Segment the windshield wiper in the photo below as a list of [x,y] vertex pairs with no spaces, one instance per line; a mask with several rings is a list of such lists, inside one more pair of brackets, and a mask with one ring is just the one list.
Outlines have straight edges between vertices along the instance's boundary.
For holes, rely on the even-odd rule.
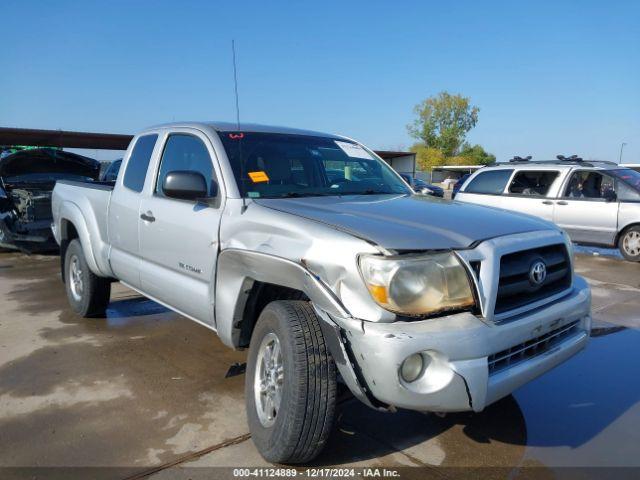
[[302,197],[321,196],[334,196],[339,194],[332,192],[288,192],[281,195],[269,197],[262,197],[265,198],[298,198]]
[[348,192],[341,192],[341,195],[370,195],[389,194],[394,194],[394,192],[386,191],[371,189],[367,189],[362,191]]

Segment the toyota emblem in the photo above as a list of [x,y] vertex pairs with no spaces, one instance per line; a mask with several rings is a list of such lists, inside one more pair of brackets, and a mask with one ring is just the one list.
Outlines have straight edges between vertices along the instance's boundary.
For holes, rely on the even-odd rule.
[[546,265],[542,260],[538,260],[533,263],[530,268],[529,273],[529,279],[532,285],[537,286],[541,286],[544,282],[546,278],[547,274],[547,270]]

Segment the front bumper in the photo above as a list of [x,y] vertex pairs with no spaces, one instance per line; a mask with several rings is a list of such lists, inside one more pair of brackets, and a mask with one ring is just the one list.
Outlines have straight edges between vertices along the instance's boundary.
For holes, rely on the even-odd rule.
[[28,225],[29,229],[24,232],[17,232],[12,230],[7,224],[3,218],[0,218],[0,247],[7,248],[30,252],[35,251],[46,251],[56,249],[57,245],[49,227],[49,222],[34,222]]
[[[550,304],[509,321],[498,324],[483,321],[469,312],[415,322],[376,323],[350,319],[332,318],[343,331],[343,343],[362,388],[369,397],[388,405],[420,411],[479,411],[566,360],[586,346],[591,326],[590,306],[591,302],[590,290],[584,279],[575,275],[573,288],[568,295]],[[521,345],[528,345],[536,339],[547,339],[553,332],[566,330],[571,324],[575,324],[567,334],[541,346],[536,352],[504,368],[490,372],[488,358],[493,355],[510,351]],[[399,372],[403,360],[412,354],[422,352],[429,362],[423,373],[416,381],[408,383],[401,379]]]

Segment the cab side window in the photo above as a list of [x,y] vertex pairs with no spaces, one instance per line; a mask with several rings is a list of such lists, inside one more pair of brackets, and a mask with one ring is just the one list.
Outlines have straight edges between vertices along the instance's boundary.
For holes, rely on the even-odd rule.
[[213,164],[206,147],[200,139],[192,135],[186,134],[172,134],[167,139],[162,156],[155,190],[156,194],[163,196],[162,185],[167,174],[173,171],[194,171],[202,174],[209,188],[209,195],[213,195],[215,191],[213,184]]
[[124,186],[136,192],[142,192],[147,171],[151,157],[158,135],[154,134],[142,136],[138,138],[128,161],[123,181]]
[[490,194],[499,195],[503,193],[507,183],[513,172],[511,168],[510,170],[491,170],[480,173],[474,178],[471,181],[464,190],[464,193]]
[[528,196],[546,196],[551,186],[558,176],[560,172],[556,171],[518,171],[514,177],[509,187],[509,193],[512,194]]
[[563,193],[564,198],[568,198],[588,200],[604,200],[611,201],[617,199],[616,184],[615,179],[608,175],[595,171],[578,171],[573,173]]

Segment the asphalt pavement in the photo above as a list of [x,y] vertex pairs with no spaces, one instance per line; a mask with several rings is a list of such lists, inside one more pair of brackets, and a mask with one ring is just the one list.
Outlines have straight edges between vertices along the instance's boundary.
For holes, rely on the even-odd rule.
[[[59,259],[54,256],[28,256],[16,253],[0,253],[0,467],[25,467],[0,470],[2,478],[29,473],[40,467],[44,473],[77,471],[94,466],[107,478],[142,477],[163,478],[209,478],[212,467],[269,466],[259,455],[249,437],[244,409],[243,376],[224,378],[229,366],[246,359],[246,353],[226,349],[212,332],[115,283],[106,318],[86,320],[76,317],[69,309],[59,274]],[[499,476],[515,476],[531,467],[552,477],[566,467],[589,467],[580,476],[600,476],[596,467],[640,467],[640,266],[601,253],[577,255],[576,271],[587,278],[593,289],[594,331],[588,349],[479,414],[451,414],[444,416],[403,411],[393,414],[374,412],[351,398],[343,400],[329,446],[312,466],[416,467],[445,477],[457,467],[483,467]]]

